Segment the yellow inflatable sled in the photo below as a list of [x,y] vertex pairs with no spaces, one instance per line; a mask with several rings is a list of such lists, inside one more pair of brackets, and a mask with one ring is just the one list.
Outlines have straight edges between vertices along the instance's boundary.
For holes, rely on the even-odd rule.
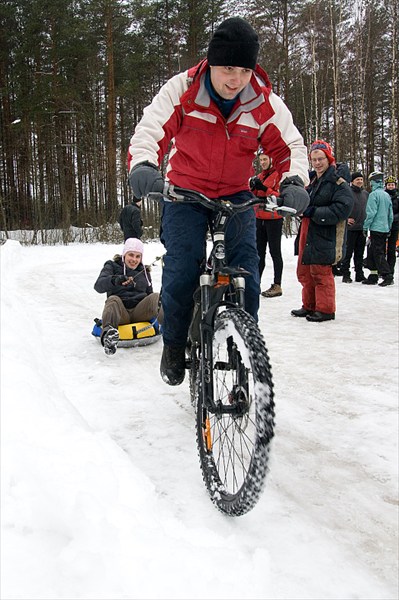
[[[161,339],[161,327],[156,319],[152,319],[151,321],[145,322],[140,322],[123,325],[118,326],[119,337],[118,348],[125,347],[130,347],[148,345],[153,343]],[[102,331],[102,321],[98,318],[94,319],[95,324],[92,331],[92,335],[101,339]]]

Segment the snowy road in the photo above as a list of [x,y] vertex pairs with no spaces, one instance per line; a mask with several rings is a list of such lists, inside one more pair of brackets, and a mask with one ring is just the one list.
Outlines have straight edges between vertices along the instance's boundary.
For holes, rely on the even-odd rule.
[[[189,400],[188,382],[177,388],[167,387],[157,372],[163,342],[137,349],[120,349],[114,357],[106,357],[98,341],[90,335],[93,317],[100,316],[104,300],[92,287],[104,262],[121,248],[97,244],[48,247],[22,247],[10,241],[1,248],[2,458],[2,599],[64,598],[107,599],[137,598],[396,599],[398,595],[398,285],[382,288],[337,282],[337,321],[318,324],[290,317],[290,310],[301,305],[291,240],[284,240],[283,297],[261,300],[260,324],[269,348],[275,382],[277,423],[268,483],[258,506],[249,514],[234,520],[218,513],[207,497],[201,478],[195,443],[194,419]],[[146,264],[162,253],[159,243],[146,244]],[[153,267],[154,288],[159,290],[161,266]],[[262,290],[271,283],[264,275]],[[268,256],[267,278],[271,270]]]

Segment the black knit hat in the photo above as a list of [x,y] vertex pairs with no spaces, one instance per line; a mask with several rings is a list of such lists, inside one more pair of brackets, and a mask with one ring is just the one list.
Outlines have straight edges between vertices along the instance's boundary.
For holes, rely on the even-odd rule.
[[259,47],[258,35],[249,23],[240,17],[233,17],[222,22],[216,30],[210,42],[207,57],[209,64],[215,66],[229,66],[255,69]]
[[351,176],[351,182],[352,182],[357,178],[363,178],[363,174],[359,171],[355,172],[353,172]]

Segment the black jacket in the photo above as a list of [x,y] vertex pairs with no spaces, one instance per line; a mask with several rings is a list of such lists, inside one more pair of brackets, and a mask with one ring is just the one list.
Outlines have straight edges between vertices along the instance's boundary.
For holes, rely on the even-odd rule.
[[392,203],[393,213],[393,219],[392,230],[397,230],[399,226],[399,193],[398,189],[390,190],[385,189],[386,192],[390,195]]
[[369,193],[362,188],[352,185],[351,188],[354,200],[353,208],[349,216],[355,220],[355,222],[352,226],[348,224],[348,229],[352,231],[363,230],[363,224],[366,217],[366,209],[367,201]]
[[[136,270],[126,268],[122,260],[121,256],[116,256],[114,260],[107,261],[104,265],[97,280],[94,285],[94,289],[100,293],[107,293],[107,297],[113,295],[117,295],[122,299],[124,306],[128,309],[134,308],[140,301],[153,292],[152,283],[149,273],[141,262]],[[133,284],[126,286],[113,284],[112,279],[114,275],[124,275],[135,278]]]
[[314,177],[307,189],[310,196],[310,207],[314,207],[310,220],[306,243],[302,259],[302,264],[309,264],[332,265],[339,261],[345,254],[345,239],[346,221],[352,210],[354,201],[350,186],[342,177],[338,177],[334,166],[332,164],[319,180]]
[[137,204],[133,203],[125,206],[122,210],[119,217],[119,223],[124,235],[124,242],[129,238],[136,238],[140,239],[142,235],[142,228],[143,222],[141,218],[141,209]]

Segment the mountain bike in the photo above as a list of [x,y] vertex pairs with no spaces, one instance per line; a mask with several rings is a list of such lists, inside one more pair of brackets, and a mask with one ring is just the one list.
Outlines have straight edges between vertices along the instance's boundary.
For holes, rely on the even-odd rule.
[[208,257],[204,262],[199,286],[194,295],[194,305],[186,349],[186,367],[189,371],[190,398],[196,412],[196,437],[203,478],[211,499],[220,511],[231,516],[242,516],[255,506],[263,490],[267,473],[270,446],[274,433],[274,396],[271,367],[264,339],[255,320],[244,309],[245,276],[250,274],[242,268],[227,265],[225,241],[225,232],[230,218],[236,213],[247,210],[259,203],[264,210],[280,210],[272,198],[262,199],[254,198],[240,204],[233,204],[229,201],[213,200],[200,193],[166,184],[163,193],[149,193],[149,198],[173,202],[198,203],[215,212],[212,235],[213,243]]

